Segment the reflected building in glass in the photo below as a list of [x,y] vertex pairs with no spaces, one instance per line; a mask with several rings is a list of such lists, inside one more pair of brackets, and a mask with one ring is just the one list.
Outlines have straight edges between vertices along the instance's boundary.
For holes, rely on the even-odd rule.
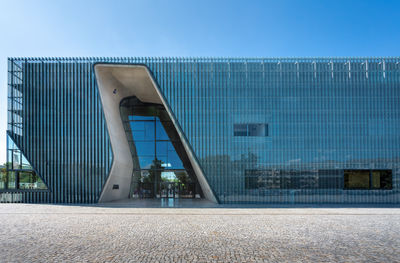
[[278,58],[274,59],[218,58],[9,58],[8,63],[8,107],[7,162],[0,175],[0,202],[86,203],[105,202],[122,199],[161,198],[203,198],[221,204],[315,204],[400,203],[400,58]]

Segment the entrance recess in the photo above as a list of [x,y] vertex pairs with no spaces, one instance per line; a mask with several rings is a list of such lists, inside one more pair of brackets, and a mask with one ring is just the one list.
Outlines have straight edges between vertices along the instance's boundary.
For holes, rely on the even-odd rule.
[[[190,174],[194,174],[204,196],[208,200],[217,204],[217,200],[194,154],[179,125],[161,92],[146,66],[142,65],[130,65],[99,63],[94,66],[95,73],[102,106],[113,153],[113,158],[110,173],[99,198],[99,202],[104,202],[125,199],[130,196],[132,185],[132,170],[135,170],[137,175],[137,161],[133,160],[126,133],[124,127],[124,123],[121,117],[120,106],[121,101],[132,96],[136,97],[141,102],[162,105],[178,135],[183,151],[176,150],[177,153],[184,152],[190,163],[193,173],[186,171]],[[157,188],[159,184],[155,184]]]

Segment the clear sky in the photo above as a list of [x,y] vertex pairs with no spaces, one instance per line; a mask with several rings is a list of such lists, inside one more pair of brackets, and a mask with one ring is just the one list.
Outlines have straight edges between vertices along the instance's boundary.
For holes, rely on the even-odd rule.
[[131,1],[115,0],[104,1],[98,0],[51,0],[47,1],[35,0],[0,0],[0,163],[4,163],[6,158],[7,86],[7,57],[28,56],[41,57],[68,56],[160,56],[274,57],[305,57],[318,56],[322,57],[361,56],[400,56],[400,1],[316,0],[295,1],[283,0],[270,1],[198,0]]

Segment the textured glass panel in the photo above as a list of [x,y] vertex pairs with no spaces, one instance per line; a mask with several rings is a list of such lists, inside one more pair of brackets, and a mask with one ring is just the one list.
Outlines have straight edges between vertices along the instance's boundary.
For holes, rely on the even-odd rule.
[[368,170],[346,170],[345,172],[344,170],[345,189],[369,189],[370,187],[370,171]]
[[[19,148],[20,152],[12,152],[9,157],[12,164],[8,169],[25,169],[19,173],[19,183],[16,187],[24,190],[44,190],[43,184],[50,186],[51,191],[43,191],[24,195],[23,202],[39,202],[88,203],[97,202],[111,166],[112,157],[106,124],[103,115],[99,96],[94,76],[92,60],[59,58],[49,59],[16,59],[10,58],[9,63],[9,72],[14,77],[9,79],[9,88],[8,97],[9,101],[8,128],[7,134],[14,142],[7,145],[9,149]],[[24,173],[34,173],[30,185],[24,181],[27,177]]]
[[[93,63],[117,63],[146,65],[152,73],[178,128],[181,132],[217,198],[222,203],[400,203],[400,160],[400,58],[256,58],[135,58],[10,58],[8,62],[8,134],[52,191],[25,199],[32,202],[96,202],[108,175],[113,156],[93,69]],[[369,189],[353,191],[345,190],[344,170],[371,170]],[[247,126],[235,127],[248,124],[268,124],[268,136],[247,136]],[[159,108],[154,105],[150,108],[137,108],[134,115],[159,116]],[[13,146],[8,144],[8,163],[14,159]],[[251,176],[247,170],[261,170],[259,175]],[[181,140],[176,134],[169,134],[174,141]],[[389,171],[383,175],[373,171]]]

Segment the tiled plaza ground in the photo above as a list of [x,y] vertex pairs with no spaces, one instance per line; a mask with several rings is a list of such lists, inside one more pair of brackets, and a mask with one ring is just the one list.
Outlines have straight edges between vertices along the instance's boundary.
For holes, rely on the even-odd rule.
[[400,262],[400,208],[257,208],[253,209],[233,208],[150,208],[78,206],[35,205],[21,204],[0,204],[0,262],[190,262],[194,261],[201,262],[327,262]]

